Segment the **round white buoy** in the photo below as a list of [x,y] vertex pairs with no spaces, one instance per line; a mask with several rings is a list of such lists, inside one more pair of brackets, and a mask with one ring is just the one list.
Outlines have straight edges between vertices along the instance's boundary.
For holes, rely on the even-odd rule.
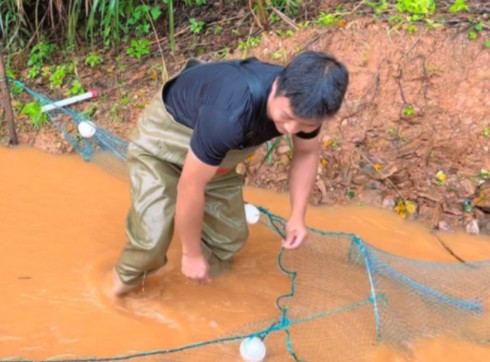
[[251,204],[246,204],[244,205],[245,209],[246,222],[249,224],[255,224],[259,221],[260,217],[260,212],[258,208]]
[[240,345],[240,354],[243,360],[247,362],[259,362],[263,361],[266,355],[266,349],[265,345],[262,340],[258,337],[250,337],[252,338],[247,338],[242,341]]
[[96,127],[94,123],[90,121],[81,121],[78,125],[78,130],[81,136],[85,138],[90,138],[94,136],[96,132]]

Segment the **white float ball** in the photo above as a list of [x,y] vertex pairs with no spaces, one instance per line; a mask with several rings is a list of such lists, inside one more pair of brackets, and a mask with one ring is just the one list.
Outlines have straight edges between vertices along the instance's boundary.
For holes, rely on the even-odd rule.
[[260,217],[260,212],[258,208],[251,204],[246,204],[244,205],[245,209],[246,222],[249,224],[255,224],[259,221]]
[[89,138],[93,137],[96,132],[96,127],[94,123],[90,121],[81,121],[78,125],[78,130],[81,136],[85,138]]
[[240,347],[240,354],[244,361],[249,362],[259,362],[263,361],[266,355],[266,349],[265,345],[262,340],[258,337],[250,337],[252,338],[247,338],[242,341]]

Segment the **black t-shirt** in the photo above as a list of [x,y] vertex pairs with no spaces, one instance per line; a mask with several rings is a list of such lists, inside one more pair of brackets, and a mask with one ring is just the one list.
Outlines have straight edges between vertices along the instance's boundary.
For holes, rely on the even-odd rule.
[[[267,115],[266,104],[273,82],[283,67],[254,60],[248,60],[243,62],[224,62],[208,63],[196,65],[186,70],[165,87],[163,96],[166,108],[176,121],[194,130],[191,139],[190,146],[192,150],[201,161],[210,165],[219,165],[229,150],[240,149],[259,145],[271,139],[281,135]],[[319,132],[319,128],[315,131],[307,134],[297,134],[303,138],[314,138]],[[246,67],[245,71],[239,67]]]

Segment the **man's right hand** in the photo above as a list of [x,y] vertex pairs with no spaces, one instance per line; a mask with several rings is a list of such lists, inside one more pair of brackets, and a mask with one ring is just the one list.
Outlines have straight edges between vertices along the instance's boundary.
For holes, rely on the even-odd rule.
[[211,281],[209,274],[209,265],[205,257],[201,254],[194,256],[184,255],[182,257],[182,261],[181,270],[185,277],[199,283],[207,283]]
[[181,268],[183,274],[188,278],[199,283],[206,283],[210,281],[209,274],[209,266],[207,261],[202,254],[201,246],[202,228],[204,216],[205,198],[205,192],[206,186],[215,174],[218,167],[205,164],[195,155],[191,149],[187,154],[179,181],[177,187],[177,194],[175,220],[175,224],[181,240],[183,253]]

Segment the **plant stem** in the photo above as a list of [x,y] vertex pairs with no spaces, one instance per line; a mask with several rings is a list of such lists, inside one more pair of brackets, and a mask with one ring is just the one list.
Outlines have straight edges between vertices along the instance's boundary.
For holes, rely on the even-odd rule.
[[168,3],[168,9],[169,15],[168,13],[169,19],[169,31],[170,49],[172,54],[175,54],[176,48],[175,40],[175,36],[174,31],[175,33],[174,24],[174,17],[173,4],[173,0],[169,0]]

